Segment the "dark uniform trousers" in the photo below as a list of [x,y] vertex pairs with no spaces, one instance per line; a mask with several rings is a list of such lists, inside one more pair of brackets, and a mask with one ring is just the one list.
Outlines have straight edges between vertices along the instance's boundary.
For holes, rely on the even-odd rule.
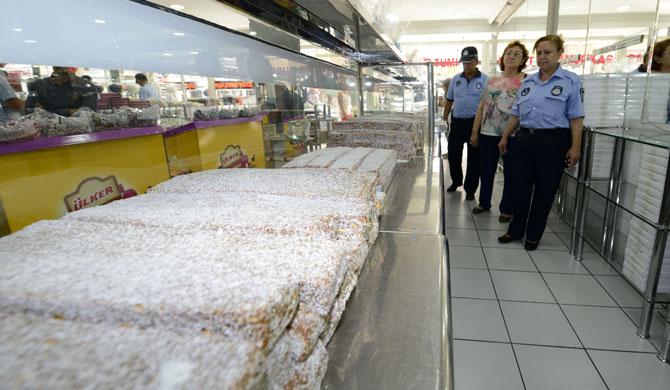
[[[478,188],[479,180],[479,159],[477,150],[472,147],[469,143],[470,138],[474,121],[474,118],[464,119],[456,118],[452,116],[451,126],[448,138],[448,159],[452,183],[458,185],[464,185],[465,192],[468,194],[474,194]],[[467,143],[467,165],[465,182],[463,182],[462,162],[463,144]]]
[[564,168],[565,156],[571,145],[571,135],[568,129],[558,131],[533,135],[522,130],[517,133],[513,160],[514,182],[514,198],[513,219],[508,229],[508,234],[513,237],[520,238],[526,235],[526,240],[533,241],[539,241],[542,237],[555,195],[558,189]]

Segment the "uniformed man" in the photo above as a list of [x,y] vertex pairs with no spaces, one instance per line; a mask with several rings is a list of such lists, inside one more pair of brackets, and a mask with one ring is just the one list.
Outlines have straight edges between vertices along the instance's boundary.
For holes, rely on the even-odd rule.
[[[463,71],[452,79],[447,92],[444,113],[444,119],[447,123],[450,111],[452,116],[447,149],[452,184],[448,187],[447,192],[454,192],[459,186],[464,185],[467,200],[473,200],[479,181],[479,171],[477,151],[469,143],[475,117],[488,76],[480,72],[477,68],[479,62],[476,47],[467,47],[462,50],[460,61],[463,65]],[[463,144],[468,144],[466,176],[464,183],[461,165],[463,149]]]
[[512,108],[508,126],[499,144],[501,154],[507,153],[507,140],[520,123],[521,127],[516,136],[516,143],[513,158],[514,163],[513,180],[515,184],[513,218],[506,234],[498,238],[499,242],[506,243],[526,237],[525,248],[529,250],[536,250],[543,233],[565,165],[573,166],[580,160],[584,112],[583,103],[583,88],[577,75],[562,68],[558,61],[563,52],[563,41],[558,35],[547,35],[536,42],[534,48],[540,72],[526,78],[520,88],[518,96]]
[[62,67],[54,66],[52,77],[37,80],[28,85],[29,95],[25,103],[26,112],[32,112],[35,106],[63,116],[69,116],[73,114],[82,107],[88,107],[95,111],[98,104],[98,97],[96,88],[86,81],[75,75],[66,67]]

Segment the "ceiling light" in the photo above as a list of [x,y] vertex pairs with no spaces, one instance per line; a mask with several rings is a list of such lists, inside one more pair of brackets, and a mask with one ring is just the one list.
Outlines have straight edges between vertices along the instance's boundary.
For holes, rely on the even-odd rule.
[[105,24],[106,22],[105,20],[97,19],[93,21],[96,23],[99,24]]
[[277,78],[277,74],[273,74],[273,76],[272,74],[273,78]]
[[250,35],[255,36],[257,35],[257,32],[253,31],[250,31]]
[[20,28],[13,28],[12,30],[16,32],[20,32],[23,30]]
[[179,32],[174,32],[173,35],[178,36],[183,36],[186,34]]
[[389,14],[388,13],[387,18],[390,22],[396,22],[400,19],[394,14]]
[[368,81],[369,82],[365,82],[365,86],[369,86],[368,87],[372,85],[372,83]]
[[163,53],[164,56],[172,56],[172,53]]
[[190,54],[195,55],[199,54],[199,52],[197,51],[193,51],[191,52],[190,53]]
[[177,10],[183,10],[185,7],[183,5],[177,4],[174,4],[170,5],[170,8]]
[[632,8],[631,7],[630,5],[623,5],[618,7],[617,6],[617,11],[626,11]]
[[33,40],[24,40],[25,43],[37,43],[37,41]]
[[353,82],[352,82],[348,84],[350,87],[354,87],[357,85]]

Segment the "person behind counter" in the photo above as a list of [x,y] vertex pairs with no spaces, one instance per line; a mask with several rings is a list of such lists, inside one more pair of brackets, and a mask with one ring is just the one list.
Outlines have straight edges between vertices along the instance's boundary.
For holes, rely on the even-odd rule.
[[[473,148],[478,149],[480,172],[480,185],[479,204],[471,210],[473,214],[480,214],[490,209],[494,181],[499,158],[498,145],[509,121],[510,113],[513,104],[516,100],[519,89],[525,77],[523,70],[529,57],[529,53],[525,46],[520,41],[514,41],[507,45],[500,60],[500,67],[504,74],[490,77],[485,87],[473,126],[470,144]],[[504,172],[504,184],[502,198],[499,205],[499,222],[506,223],[511,220],[513,199],[512,170],[511,152],[514,146],[514,133],[508,140],[508,148],[510,152],[503,156]]]
[[136,83],[141,86],[139,93],[139,100],[155,100],[159,99],[159,95],[156,89],[153,85],[149,83],[147,77],[143,73],[139,73],[135,75]]
[[53,68],[53,74],[48,78],[40,79],[35,81],[28,85],[29,96],[26,102],[26,112],[33,112],[35,107],[38,107],[63,116],[69,116],[73,114],[81,107],[88,107],[92,110],[97,110],[98,100],[97,89],[87,81],[75,75],[66,67],[56,67]]
[[512,107],[510,120],[499,144],[499,150],[503,155],[507,154],[509,138],[520,124],[521,128],[516,137],[516,144],[513,159],[514,206],[513,217],[506,234],[497,239],[503,244],[526,237],[525,246],[526,250],[535,250],[543,234],[548,216],[566,163],[572,168],[580,159],[584,113],[583,102],[583,88],[577,75],[562,68],[558,61],[563,52],[564,41],[558,35],[547,35],[537,40],[533,46],[540,71],[526,78],[522,84],[517,99]]
[[[13,120],[18,119],[19,115],[24,109],[24,102],[19,99],[5,76],[4,72],[0,72],[0,124]],[[6,63],[0,63],[0,68],[4,67]]]

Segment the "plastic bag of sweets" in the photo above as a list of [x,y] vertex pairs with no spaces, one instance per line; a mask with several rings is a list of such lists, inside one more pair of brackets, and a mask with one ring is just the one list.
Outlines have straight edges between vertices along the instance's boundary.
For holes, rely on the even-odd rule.
[[215,120],[219,119],[219,107],[203,107],[205,108],[200,108],[195,111],[193,115],[193,121],[204,121]]
[[23,118],[15,122],[8,122],[0,124],[0,142],[12,142],[23,141],[36,138],[38,137],[38,128],[37,123],[33,120]]

